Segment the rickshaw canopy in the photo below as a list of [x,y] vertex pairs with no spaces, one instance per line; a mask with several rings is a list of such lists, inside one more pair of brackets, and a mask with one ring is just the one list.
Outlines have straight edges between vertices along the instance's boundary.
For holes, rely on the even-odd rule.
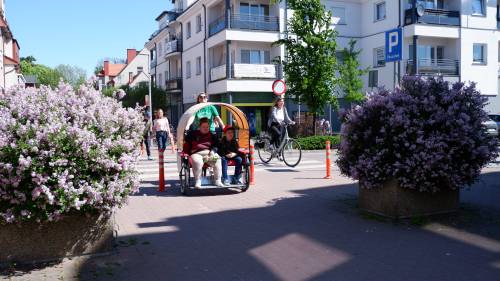
[[239,147],[243,149],[249,149],[250,143],[250,135],[249,124],[247,119],[245,115],[241,110],[234,106],[229,104],[223,103],[210,102],[206,103],[201,103],[194,105],[187,110],[182,116],[179,122],[177,129],[177,147],[181,150],[184,144],[185,131],[188,130],[192,123],[194,122],[196,113],[200,110],[206,107],[211,106],[219,106],[229,111],[232,115],[232,118],[236,123],[232,125],[237,129],[237,135]]

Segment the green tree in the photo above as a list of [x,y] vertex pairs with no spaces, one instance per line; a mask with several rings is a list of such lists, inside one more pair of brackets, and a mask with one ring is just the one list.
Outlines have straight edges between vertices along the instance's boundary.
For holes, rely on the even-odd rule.
[[75,87],[77,87],[84,83],[86,80],[86,71],[83,69],[76,66],[73,66],[65,64],[62,64],[55,67],[55,70],[60,73],[64,81],[70,84]]
[[32,55],[25,58],[21,58],[21,72],[25,75],[32,75],[36,76],[39,84],[43,85],[47,85],[52,87],[56,87],[61,80],[62,76],[59,72],[47,66],[39,64],[35,64],[36,59]]
[[345,99],[350,102],[354,103],[358,103],[362,102],[366,98],[362,91],[363,87],[363,82],[361,77],[368,72],[369,68],[363,69],[360,67],[359,57],[361,50],[355,50],[356,40],[350,40],[348,47],[341,52],[342,60],[338,67],[339,75],[339,88],[343,91]]
[[[124,86],[120,87],[128,94],[122,99],[123,106],[128,107],[134,107],[138,104],[142,106],[145,105],[145,97],[149,94],[149,90],[148,83],[140,83],[134,87]],[[160,108],[166,111],[169,106],[167,98],[167,93],[163,89],[153,86],[151,90],[152,94],[152,100],[153,108],[156,109]]]
[[288,28],[290,35],[286,38],[276,41],[274,45],[282,45],[286,47],[285,59],[283,62],[284,70],[288,88],[287,94],[297,101],[300,99],[302,103],[306,104],[310,111],[314,113],[314,122],[318,115],[323,113],[326,104],[331,104],[336,107],[338,107],[337,97],[333,95],[337,83],[336,72],[337,65],[336,56],[336,33],[331,26],[332,20],[331,12],[327,12],[320,0],[288,0],[289,8],[293,10],[293,16],[287,23]]

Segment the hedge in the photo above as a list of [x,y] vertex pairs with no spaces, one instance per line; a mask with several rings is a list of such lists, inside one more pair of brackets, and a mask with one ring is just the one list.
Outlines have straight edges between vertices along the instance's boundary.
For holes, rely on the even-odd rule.
[[301,147],[301,149],[306,150],[318,150],[325,149],[326,141],[330,140],[331,145],[332,149],[333,147],[337,147],[340,143],[340,136],[336,135],[337,136],[319,136],[301,137],[297,139]]

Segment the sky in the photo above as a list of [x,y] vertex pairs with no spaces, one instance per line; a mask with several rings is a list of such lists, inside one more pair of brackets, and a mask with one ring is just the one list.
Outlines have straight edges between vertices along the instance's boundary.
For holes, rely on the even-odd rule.
[[101,59],[107,57],[126,58],[126,48],[142,49],[149,37],[158,27],[155,18],[163,11],[172,8],[172,0],[44,0],[5,0],[5,13],[10,27],[20,46],[20,56],[24,57],[30,55],[34,56],[38,63],[54,67],[60,64],[67,64],[77,66],[86,70],[88,76],[92,75],[97,62]]

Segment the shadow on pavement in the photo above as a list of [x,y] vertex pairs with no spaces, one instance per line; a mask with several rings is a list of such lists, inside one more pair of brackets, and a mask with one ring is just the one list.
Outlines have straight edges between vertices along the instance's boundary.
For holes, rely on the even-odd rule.
[[[462,191],[464,205],[457,214],[400,221],[393,221],[360,212],[356,207],[357,195],[355,184],[307,189],[296,191],[295,197],[279,198],[264,207],[198,214],[138,224],[139,228],[150,233],[119,237],[119,252],[114,256],[89,260],[80,270],[81,280],[346,280],[403,280],[407,281],[438,280],[500,280],[500,210],[476,197],[475,192],[498,199],[500,192],[499,173],[486,173],[471,191]],[[110,270],[110,261],[115,265]]]

